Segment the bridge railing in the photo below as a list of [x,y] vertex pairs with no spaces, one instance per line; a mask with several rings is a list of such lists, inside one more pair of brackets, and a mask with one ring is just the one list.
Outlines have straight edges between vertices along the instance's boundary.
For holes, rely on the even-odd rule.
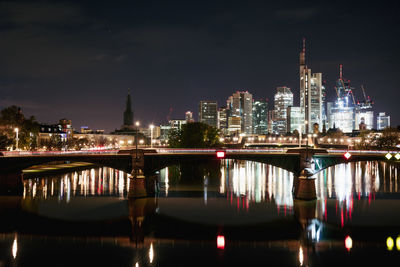
[[168,149],[162,148],[160,149],[156,149],[157,153],[170,153],[174,154],[185,153],[194,153],[198,154],[207,153],[215,153],[218,151],[223,150],[227,153],[282,153],[286,151],[285,149],[281,148],[275,148],[255,149],[204,149]]
[[8,157],[25,156],[40,156],[61,155],[77,155],[86,154],[84,155],[91,154],[117,154],[119,150],[105,150],[99,149],[101,150],[84,150],[72,151],[74,150],[68,151],[0,151],[0,156]]
[[328,153],[338,154],[342,153],[343,154],[347,152],[348,152],[351,154],[360,154],[381,155],[385,155],[388,153],[395,154],[400,152],[400,151],[392,150],[350,150],[334,149],[330,149],[329,148]]

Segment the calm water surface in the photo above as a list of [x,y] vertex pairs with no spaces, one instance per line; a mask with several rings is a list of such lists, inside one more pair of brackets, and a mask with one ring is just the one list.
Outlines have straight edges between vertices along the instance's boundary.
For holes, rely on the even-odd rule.
[[385,266],[400,259],[400,184],[399,167],[377,162],[369,162],[342,164],[323,171],[316,175],[316,188],[318,197],[317,201],[299,201],[292,197],[293,175],[285,170],[265,164],[243,161],[226,160],[220,164],[187,164],[165,168],[151,179],[132,179],[124,172],[104,167],[98,167],[86,170],[38,177],[31,174],[18,183],[20,176],[2,178],[0,202],[0,266],[252,266],[256,265],[279,266]]

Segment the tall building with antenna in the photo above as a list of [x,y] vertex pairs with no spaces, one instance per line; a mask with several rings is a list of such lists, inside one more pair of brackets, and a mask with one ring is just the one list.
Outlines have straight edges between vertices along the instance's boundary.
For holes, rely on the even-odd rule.
[[324,122],[323,115],[325,113],[323,108],[324,104],[325,89],[322,83],[322,73],[312,73],[311,69],[306,65],[306,51],[305,38],[303,38],[303,46],[300,55],[299,78],[300,76],[300,109],[304,116],[305,127],[302,127],[305,129],[305,133],[311,132],[314,127],[314,124],[318,124],[319,129],[323,129],[322,128]]

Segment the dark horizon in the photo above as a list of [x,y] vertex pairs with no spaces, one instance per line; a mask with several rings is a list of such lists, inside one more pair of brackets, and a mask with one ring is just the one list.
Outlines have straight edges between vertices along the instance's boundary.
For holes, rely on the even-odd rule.
[[140,120],[143,125],[164,123],[172,107],[171,118],[183,120],[185,111],[190,110],[197,119],[197,108],[199,100],[217,100],[219,106],[223,106],[228,96],[238,90],[246,90],[253,94],[253,99],[266,98],[270,100],[269,110],[273,107],[273,96],[278,86],[289,86],[294,94],[294,105],[299,104],[299,56],[304,36],[307,40],[307,65],[314,72],[321,72],[326,83],[327,101],[333,101],[335,80],[339,77],[339,65],[343,64],[343,76],[350,80],[358,98],[362,99],[361,85],[365,86],[367,94],[374,100],[374,113],[385,112],[391,116],[392,127],[400,124],[396,102],[399,98],[398,81],[400,55],[399,2],[381,2],[377,5],[333,2],[286,2],[282,4],[251,1],[246,3],[234,2],[183,2],[127,3],[120,1],[96,3],[89,1],[33,1],[13,2],[0,2],[0,30],[2,34],[0,72],[0,109],[13,105],[20,106],[26,116],[34,115],[39,122],[53,124],[64,118],[71,119],[74,129],[84,126],[109,132],[122,127],[127,92],[130,87],[135,120]]

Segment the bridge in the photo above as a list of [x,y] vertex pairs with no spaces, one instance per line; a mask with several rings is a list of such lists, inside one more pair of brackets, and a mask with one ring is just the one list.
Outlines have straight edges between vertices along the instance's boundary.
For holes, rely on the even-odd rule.
[[[313,149],[303,148],[280,148],[258,149],[155,149],[87,151],[47,152],[4,152],[0,160],[0,169],[2,173],[11,172],[19,172],[32,166],[52,162],[87,162],[109,167],[131,173],[135,178],[139,175],[149,179],[145,180],[154,180],[154,176],[157,171],[172,165],[178,165],[183,163],[196,164],[201,162],[220,161],[224,159],[245,160],[263,163],[279,167],[293,173],[296,178],[294,184],[294,194],[300,199],[312,199],[316,198],[315,189],[314,174],[331,166],[347,162],[366,161],[387,161],[398,164],[400,160],[400,155],[398,151],[351,150]],[[223,152],[222,157],[217,157],[217,152]],[[392,156],[389,160],[386,156],[388,153]]]

